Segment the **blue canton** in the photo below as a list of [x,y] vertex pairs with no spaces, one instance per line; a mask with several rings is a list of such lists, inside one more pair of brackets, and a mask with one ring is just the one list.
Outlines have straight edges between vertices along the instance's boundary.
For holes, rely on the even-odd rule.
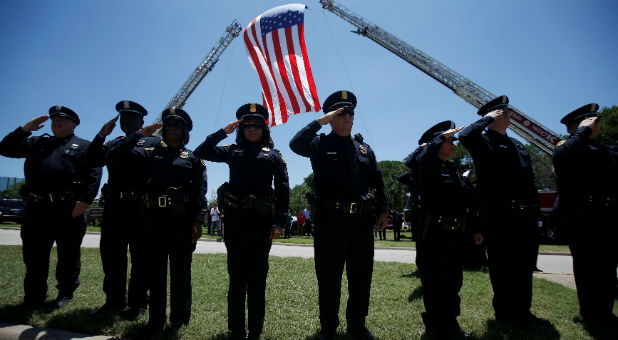
[[304,19],[304,13],[297,11],[291,10],[286,11],[278,13],[273,13],[273,15],[265,16],[261,17],[260,21],[261,33],[262,37],[266,36],[270,32],[278,29],[288,27],[302,23]]

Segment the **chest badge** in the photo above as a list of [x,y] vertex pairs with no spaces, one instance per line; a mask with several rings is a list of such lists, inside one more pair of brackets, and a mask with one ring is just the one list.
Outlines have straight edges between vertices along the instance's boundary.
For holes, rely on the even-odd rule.
[[141,139],[140,139],[136,145],[139,146],[143,146],[145,144],[145,140]]
[[184,151],[180,153],[180,157],[184,159],[187,159],[189,154],[189,152],[185,151]]
[[72,149],[76,150],[78,147],[78,145],[76,144],[72,144],[71,146],[71,150]]
[[263,147],[262,150],[262,151],[267,152],[271,151],[269,150],[271,149],[267,147]]
[[367,155],[367,148],[363,145],[362,144],[359,146],[359,150],[362,155]]

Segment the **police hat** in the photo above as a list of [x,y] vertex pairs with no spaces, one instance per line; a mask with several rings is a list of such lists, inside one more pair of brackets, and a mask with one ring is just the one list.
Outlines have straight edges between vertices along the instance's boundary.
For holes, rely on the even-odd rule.
[[120,112],[118,113],[128,112],[140,114],[142,117],[147,115],[148,113],[146,109],[139,104],[135,102],[127,100],[123,100],[123,101],[118,102],[115,107],[116,111]]
[[341,90],[333,93],[329,96],[326,99],[323,103],[323,112],[326,113],[330,112],[342,107],[348,107],[354,109],[357,103],[356,96],[352,92],[345,90]]
[[237,119],[248,119],[253,118],[258,119],[267,120],[269,116],[269,113],[265,107],[259,104],[255,103],[249,103],[243,105],[236,111],[236,115]]
[[[430,142],[439,135],[446,131],[450,129],[454,129],[456,126],[454,122],[450,120],[448,120],[439,123],[433,126],[425,132],[419,140],[417,144],[421,145],[424,143],[428,143]],[[453,140],[457,140],[457,138],[452,136]]]
[[60,105],[55,105],[57,106],[52,106],[49,110],[49,114],[50,118],[59,117],[63,117],[72,120],[76,125],[80,125],[80,120],[77,114],[72,110],[67,107]]
[[480,107],[477,112],[479,116],[484,116],[488,113],[492,111],[501,109],[510,108],[509,104],[508,106],[509,101],[508,97],[506,95],[502,95],[502,96],[497,97]]
[[579,108],[575,110],[563,117],[559,122],[568,126],[572,123],[579,123],[584,119],[590,117],[598,117],[599,115],[597,112],[599,108],[599,105],[595,103],[590,103]]
[[188,130],[188,131],[192,131],[192,121],[188,114],[184,110],[174,107],[165,109],[162,113],[162,121],[164,125],[167,120],[176,119],[182,121]]

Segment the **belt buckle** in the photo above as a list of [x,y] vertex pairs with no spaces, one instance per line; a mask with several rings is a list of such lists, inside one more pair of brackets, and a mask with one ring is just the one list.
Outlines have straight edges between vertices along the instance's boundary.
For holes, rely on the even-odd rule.
[[349,213],[352,214],[356,213],[357,209],[357,203],[353,202],[349,204],[351,205],[350,206]]
[[159,196],[158,199],[158,206],[161,208],[165,208],[167,205],[167,197],[163,196]]

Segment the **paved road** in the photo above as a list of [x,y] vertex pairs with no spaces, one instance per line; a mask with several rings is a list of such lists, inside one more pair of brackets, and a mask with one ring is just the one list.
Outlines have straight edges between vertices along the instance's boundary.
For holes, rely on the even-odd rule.
[[[546,273],[573,274],[572,267],[572,260],[571,256],[559,255],[539,255],[538,263],[538,267]],[[387,249],[375,249],[375,260],[384,262],[415,263],[416,250],[397,248],[389,248]],[[308,246],[281,244],[273,244],[270,254],[271,256],[286,257],[294,257],[313,258],[313,246]],[[195,252],[200,253],[209,254],[216,253],[226,253],[224,242],[218,242],[207,240],[200,240]],[[21,240],[19,234],[19,230],[13,229],[0,229],[0,244],[5,245],[21,245]],[[99,247],[100,234],[95,233],[85,235],[82,245],[82,247],[93,248]]]

